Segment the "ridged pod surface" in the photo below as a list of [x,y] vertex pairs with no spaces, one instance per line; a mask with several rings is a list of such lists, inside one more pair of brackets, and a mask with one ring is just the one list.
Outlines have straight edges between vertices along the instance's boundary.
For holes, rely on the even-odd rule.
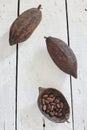
[[57,38],[52,37],[48,37],[46,38],[45,36],[46,40],[47,49],[52,59],[57,66],[64,72],[71,75],[76,78],[77,78],[77,60],[75,55],[71,48],[63,41]]
[[15,44],[20,43],[28,39],[39,24],[42,18],[42,14],[40,10],[41,6],[40,4],[38,7],[39,8],[34,8],[28,9],[28,10],[24,12],[20,15],[19,16],[13,23],[10,29],[9,37],[9,41],[10,45],[14,45]]

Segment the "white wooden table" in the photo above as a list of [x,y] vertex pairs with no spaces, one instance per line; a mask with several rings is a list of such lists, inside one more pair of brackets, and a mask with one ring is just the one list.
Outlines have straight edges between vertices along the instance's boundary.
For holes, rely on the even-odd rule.
[[[46,130],[87,130],[87,101],[86,97],[87,93],[87,38],[87,11],[84,9],[87,9],[87,0],[30,0],[24,1],[26,0],[20,0],[18,5],[18,0],[0,0],[0,130],[41,130],[45,129]],[[50,121],[44,118],[40,112],[37,106],[38,88],[41,86],[46,88],[51,87],[56,88],[62,92],[65,96],[70,106],[70,120],[69,118],[70,123],[63,123],[57,124]],[[9,29],[12,23],[15,19],[17,17],[18,11],[21,13],[26,10],[33,7],[37,7],[40,3],[43,7],[42,11],[43,17],[41,23],[29,39],[23,43],[19,44],[20,45],[9,46]],[[47,51],[44,36],[52,36],[57,37],[65,41],[73,50],[76,55],[78,62],[78,79],[75,79],[64,73],[54,64],[49,55]],[[45,128],[43,128],[43,117],[45,122]]]

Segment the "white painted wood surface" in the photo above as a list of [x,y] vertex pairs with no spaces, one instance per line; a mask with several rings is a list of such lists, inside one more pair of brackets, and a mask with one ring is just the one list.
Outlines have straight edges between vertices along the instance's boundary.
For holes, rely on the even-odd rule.
[[72,80],[73,95],[73,99],[74,115],[74,129],[77,130],[77,129],[82,130],[86,130],[87,128],[87,103],[86,99],[87,95],[87,62],[86,58],[87,54],[87,11],[84,10],[87,8],[87,1],[85,0],[73,0],[72,2],[68,1],[68,7],[69,21],[70,37],[70,45],[71,47],[74,51],[77,57],[78,61],[78,78],[76,81],[73,77]]
[[[73,109],[71,106],[71,95],[70,76],[69,76],[58,69],[51,59],[47,51],[44,36],[52,36],[57,37],[67,42],[67,30],[66,15],[65,0],[61,1],[62,0],[52,0],[48,1],[40,0],[32,0],[34,1],[28,0],[26,3],[25,0],[20,0],[20,13],[32,7],[36,7],[41,3],[43,8],[42,13],[43,17],[40,24],[32,35],[28,40],[23,43],[19,44],[18,55],[18,83],[17,90],[18,88],[17,100],[18,98],[17,107],[17,124],[14,122],[16,121],[15,114],[15,96],[16,90],[15,92],[16,76],[16,46],[9,47],[8,36],[9,28],[14,19],[17,17],[17,6],[18,2],[17,0],[13,1],[12,0],[4,1],[1,0],[0,9],[0,67],[0,123],[0,130],[35,130],[39,130],[43,129],[43,117],[46,125],[45,130],[55,130],[59,129],[64,130],[87,130],[87,119],[86,115],[87,107],[86,103],[87,83],[86,77],[87,69],[87,61],[86,63],[87,47],[86,43],[87,41],[87,11],[84,10],[87,8],[87,0],[79,0],[81,1],[75,0],[67,1],[68,7],[68,11],[70,44],[71,47],[74,51],[77,57],[78,63],[78,79],[72,78],[73,102]],[[71,111],[70,116],[70,120],[69,118],[70,123],[56,124],[44,118],[40,112],[37,106],[38,88],[39,86],[46,87],[44,88],[51,87],[56,88],[62,92],[65,96],[70,106]],[[73,123],[72,116],[72,108],[74,113],[74,121]]]
[[[51,59],[47,51],[44,36],[53,36],[58,37],[64,40],[65,41],[67,41],[66,22],[65,6],[65,2],[60,0],[56,1],[57,0],[51,0],[49,4],[49,1],[48,3],[43,0],[38,1],[34,0],[32,3],[30,0],[29,4],[25,3],[25,0],[22,0],[20,4],[20,12],[22,12],[26,9],[33,7],[38,6],[38,4],[42,4],[43,9],[42,10],[43,17],[41,23],[30,38],[24,43],[20,45],[19,46],[19,57],[18,86],[18,129],[35,129],[42,129],[43,124],[42,119],[42,115],[38,109],[37,107],[38,87],[41,86],[47,88],[47,87],[51,87],[56,88],[62,91],[66,97],[70,105],[70,82],[69,77],[57,68]],[[51,122],[46,119],[46,129],[52,130],[55,129],[63,129],[67,130],[72,128],[72,123],[59,124],[55,124]]]
[[11,47],[9,45],[8,38],[9,40],[8,34],[9,36],[9,29],[12,22],[13,22],[17,15],[17,0],[13,1],[11,0],[0,0],[0,130],[15,130],[15,77],[16,63],[16,59],[15,46]]

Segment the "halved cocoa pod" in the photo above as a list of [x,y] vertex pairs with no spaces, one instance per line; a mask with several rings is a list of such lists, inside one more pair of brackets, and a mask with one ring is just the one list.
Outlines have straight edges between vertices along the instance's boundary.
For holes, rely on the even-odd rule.
[[53,88],[49,88],[45,89],[40,87],[39,90],[38,102],[38,106],[42,114],[50,120],[56,123],[61,123],[68,122],[69,117],[70,113],[70,108],[67,101],[64,96],[61,92]]

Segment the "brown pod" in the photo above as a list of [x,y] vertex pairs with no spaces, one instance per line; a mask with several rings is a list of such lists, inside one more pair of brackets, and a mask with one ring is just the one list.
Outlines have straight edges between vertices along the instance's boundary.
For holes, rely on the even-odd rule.
[[59,123],[70,122],[68,121],[70,113],[70,108],[67,101],[66,100],[62,93],[57,90],[53,88],[48,88],[46,89],[39,87],[39,91],[38,102],[38,106],[42,114],[50,120],[56,123]]
[[40,4],[38,7],[39,8],[32,8],[24,12],[20,15],[19,16],[13,23],[10,29],[9,37],[9,41],[10,45],[12,45],[23,42],[24,41],[29,38],[35,29],[39,24],[42,18],[42,14],[40,10],[41,6]]
[[57,66],[64,72],[71,75],[76,78],[77,78],[77,60],[75,55],[70,47],[63,41],[57,38],[51,37],[46,38],[45,36],[46,40],[46,43],[48,51],[52,59]]

